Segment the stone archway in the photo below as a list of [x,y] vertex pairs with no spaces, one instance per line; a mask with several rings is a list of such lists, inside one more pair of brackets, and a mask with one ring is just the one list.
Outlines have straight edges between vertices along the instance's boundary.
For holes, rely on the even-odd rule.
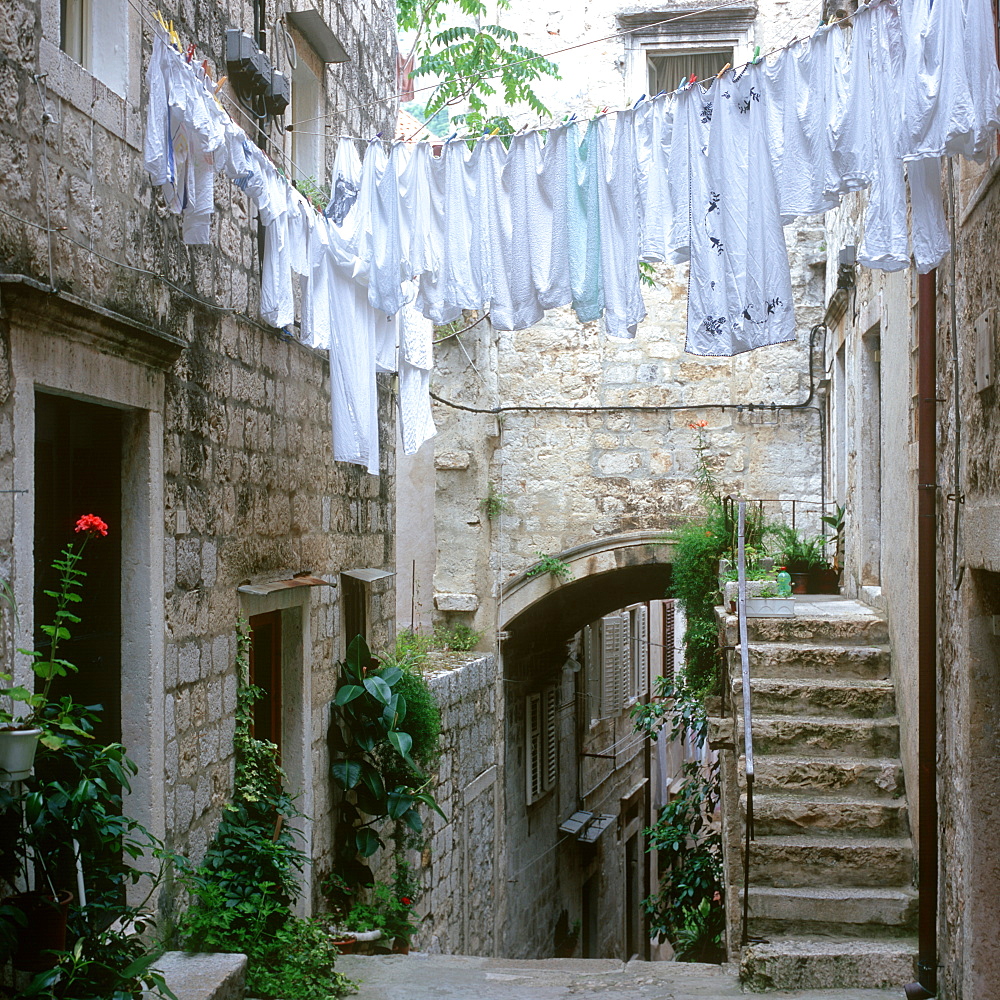
[[525,572],[507,582],[501,590],[499,612],[500,628],[510,640],[525,639],[534,634],[544,635],[548,642],[567,640],[589,623],[619,608],[641,601],[663,597],[669,582],[673,545],[663,541],[663,531],[643,531],[610,536],[557,553],[558,558],[568,564],[573,575],[571,579],[560,581],[549,575],[529,577]]

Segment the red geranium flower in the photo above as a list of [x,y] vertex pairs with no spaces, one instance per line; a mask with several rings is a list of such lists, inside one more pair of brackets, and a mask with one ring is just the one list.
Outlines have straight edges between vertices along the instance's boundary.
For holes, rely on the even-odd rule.
[[412,900],[409,896],[400,897],[400,901],[404,906],[408,906],[412,904]]
[[76,524],[75,529],[76,533],[87,532],[93,535],[107,536],[108,532],[108,525],[98,516],[91,514],[87,514],[80,517]]

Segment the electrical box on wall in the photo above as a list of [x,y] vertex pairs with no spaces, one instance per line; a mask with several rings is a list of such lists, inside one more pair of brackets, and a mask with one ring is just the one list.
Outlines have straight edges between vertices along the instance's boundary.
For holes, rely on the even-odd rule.
[[979,316],[974,325],[975,379],[975,387],[977,392],[983,392],[995,384],[994,358],[996,350],[997,337],[996,332],[996,311],[993,307]]
[[289,104],[291,91],[289,77],[281,71],[273,70],[269,87],[264,96],[267,112],[274,117],[282,115]]
[[[239,96],[244,100],[248,97],[267,97],[273,86],[273,77],[272,68],[267,57],[248,34],[238,29],[232,28],[226,32],[226,54],[227,72]],[[288,104],[287,98],[279,111],[273,112],[268,109],[270,114],[280,114]],[[283,91],[288,92],[287,79]],[[276,74],[284,79],[284,74]],[[275,101],[275,107],[281,101]]]

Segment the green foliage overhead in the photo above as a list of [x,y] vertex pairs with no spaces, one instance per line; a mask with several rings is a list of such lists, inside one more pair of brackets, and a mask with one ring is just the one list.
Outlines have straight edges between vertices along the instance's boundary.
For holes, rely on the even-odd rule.
[[[401,31],[414,33],[412,52],[415,62],[413,77],[418,86],[423,77],[440,81],[426,105],[427,114],[431,114],[448,104],[466,103],[472,112],[465,123],[475,130],[493,124],[486,111],[489,100],[501,94],[508,107],[523,104],[540,116],[547,116],[549,111],[535,93],[532,84],[543,76],[559,77],[557,65],[520,43],[517,32],[498,24],[482,24],[488,8],[481,0],[397,0],[397,22]],[[497,0],[497,12],[509,10],[511,0]]]

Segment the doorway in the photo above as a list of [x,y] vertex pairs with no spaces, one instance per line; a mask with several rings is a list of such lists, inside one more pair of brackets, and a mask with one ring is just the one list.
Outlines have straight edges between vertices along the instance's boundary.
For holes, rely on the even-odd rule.
[[82,621],[70,627],[71,638],[60,643],[59,657],[76,665],[79,671],[54,680],[51,693],[56,697],[68,695],[86,706],[102,706],[94,735],[99,743],[122,742],[121,699],[122,584],[121,579],[122,526],[122,412],[116,409],[38,391],[35,402],[34,593],[35,649],[47,650],[50,640],[38,626],[53,622],[54,600],[45,592],[58,589],[59,577],[51,565],[70,541],[78,547],[82,538],[74,533],[75,523],[82,514],[96,514],[110,526],[107,537],[91,538],[80,566],[86,574],[81,592],[82,600],[74,609]]

